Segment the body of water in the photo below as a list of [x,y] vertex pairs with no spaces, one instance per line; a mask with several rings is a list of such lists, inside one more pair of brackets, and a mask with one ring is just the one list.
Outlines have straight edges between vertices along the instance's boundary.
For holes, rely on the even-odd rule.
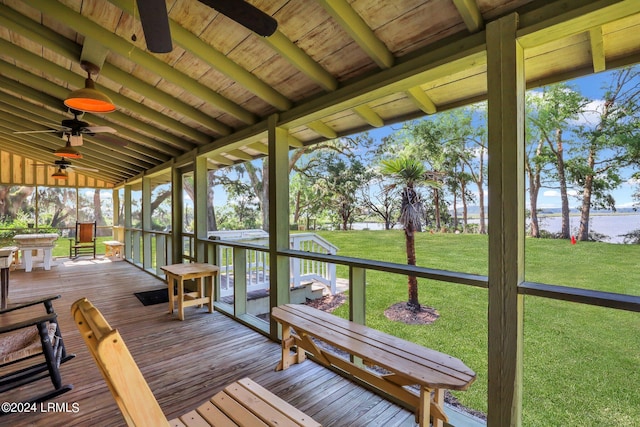
[[[640,214],[610,214],[606,215],[590,215],[590,232],[601,234],[607,236],[607,242],[614,243],[623,243],[625,234],[640,229]],[[561,231],[562,220],[560,216],[554,216],[550,217],[540,217],[540,229],[553,233],[557,233]],[[577,235],[580,225],[580,216],[570,216],[570,230],[572,235]]]
[[[640,229],[640,214],[619,214],[597,215],[592,214],[590,218],[590,232],[607,236],[606,242],[613,243],[623,243],[625,234]],[[550,233],[559,233],[561,229],[561,216],[542,216],[540,219],[540,228]],[[353,223],[353,229],[358,230],[366,229],[375,230],[380,230],[384,229],[384,224],[373,222]],[[580,216],[570,216],[570,229],[572,235],[577,235],[580,224]],[[469,221],[471,223],[478,223],[477,218]],[[402,228],[396,225],[396,228]]]

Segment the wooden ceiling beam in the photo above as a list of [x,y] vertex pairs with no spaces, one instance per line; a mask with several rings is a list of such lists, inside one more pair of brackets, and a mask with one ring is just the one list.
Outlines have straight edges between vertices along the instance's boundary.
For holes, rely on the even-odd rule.
[[340,88],[334,92],[311,100],[305,104],[285,112],[280,113],[280,125],[288,129],[309,124],[358,105],[364,104],[394,93],[407,91],[412,88],[440,78],[446,77],[465,69],[476,68],[486,63],[486,56],[484,32],[479,32],[459,41],[444,44],[439,48],[431,48],[423,54],[404,61],[389,69],[383,70],[358,80],[351,84]]
[[264,155],[268,155],[268,148],[264,143],[260,142],[256,142],[251,144],[247,145],[248,148],[258,152]]
[[[291,108],[291,101],[270,86],[211,46],[192,33],[170,19],[169,22],[172,40],[178,44],[183,48],[201,59],[212,67],[236,82],[263,100],[282,111]],[[132,16],[140,16],[134,9],[134,2],[127,0],[108,0],[113,4],[127,13]]]
[[372,109],[367,105],[363,104],[355,107],[353,109],[354,112],[370,125],[374,127],[380,127],[384,126],[384,122],[382,118]]
[[330,92],[338,88],[338,81],[327,71],[284,35],[280,31],[276,31],[272,36],[262,39],[265,43],[275,50],[295,67],[325,90]]
[[393,55],[386,46],[375,34],[371,29],[346,0],[317,0],[325,9],[373,60],[382,69],[393,67],[395,59]]
[[53,2],[49,0],[25,0],[23,1],[53,19],[63,22],[79,34],[101,40],[111,51],[130,59],[142,67],[154,72],[166,80],[181,87],[190,93],[194,94],[206,102],[211,104],[233,116],[245,123],[252,124],[257,121],[257,117],[250,112],[206,86],[188,77],[168,64],[148,53],[132,45],[126,40],[96,24],[79,13],[58,2]]
[[470,33],[474,33],[483,29],[484,27],[484,22],[478,6],[476,0],[452,0],[454,4],[462,18],[466,26]]
[[246,161],[250,161],[254,160],[254,156],[251,155],[245,152],[240,149],[232,149],[234,150],[229,150],[224,153],[225,154],[238,158],[239,160]]
[[437,108],[435,104],[431,99],[419,86],[414,86],[416,87],[409,88],[406,92],[408,96],[414,103],[420,109],[427,114],[434,114],[437,112]]
[[538,46],[587,31],[593,28],[640,13],[640,1],[618,0],[595,0],[588,2],[580,0],[565,0],[562,10],[554,3],[540,8],[530,13],[520,14],[519,23],[520,28],[517,32],[518,42],[525,48]]
[[591,52],[593,67],[594,72],[597,73],[606,70],[606,59],[605,55],[604,42],[602,32],[602,27],[597,27],[589,30],[589,39],[591,48]]
[[317,120],[312,122],[307,123],[307,126],[312,130],[318,134],[328,139],[334,139],[338,136],[336,132],[330,127],[320,120]]
[[212,154],[209,158],[214,161],[221,164],[228,166],[230,166],[236,163],[232,160],[220,154]]

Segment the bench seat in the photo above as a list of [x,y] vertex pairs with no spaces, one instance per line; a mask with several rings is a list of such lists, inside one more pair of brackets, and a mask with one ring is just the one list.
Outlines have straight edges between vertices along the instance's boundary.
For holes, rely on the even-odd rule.
[[76,301],[70,309],[82,337],[109,387],[128,426],[148,427],[172,426],[176,427],[235,426],[257,427],[262,426],[298,426],[319,427],[319,423],[248,378],[244,378],[226,386],[223,390],[207,400],[200,406],[175,419],[168,421],[141,372],[118,331],[112,328],[96,307],[87,299],[83,298]]
[[173,427],[208,426],[245,426],[249,427],[260,426],[321,426],[313,419],[273,394],[247,377],[229,385],[195,410],[168,422]]
[[[316,361],[326,366],[337,367],[341,371],[370,385],[374,388],[401,401],[415,411],[417,422],[422,426],[429,426],[432,417],[434,426],[442,425],[448,420],[444,410],[444,390],[466,390],[476,378],[476,374],[461,361],[451,356],[338,317],[305,305],[288,304],[273,308],[271,317],[282,325],[282,357],[276,369],[280,370],[288,368],[291,364],[303,362],[309,352]],[[327,347],[318,344],[315,340],[319,340],[348,354],[349,360]],[[366,369],[376,365],[378,370]]]

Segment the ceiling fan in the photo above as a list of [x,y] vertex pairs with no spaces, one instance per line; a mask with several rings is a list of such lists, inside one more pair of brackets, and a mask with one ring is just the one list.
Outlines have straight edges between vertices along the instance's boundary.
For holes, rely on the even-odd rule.
[[[116,130],[107,126],[92,126],[88,123],[79,119],[83,112],[74,109],[70,109],[70,112],[74,115],[73,119],[63,119],[59,129],[54,129],[30,131],[22,131],[14,132],[14,134],[52,133],[57,133],[64,139],[68,141],[70,146],[81,146],[83,142],[82,137],[84,135],[94,136],[98,133],[116,133]],[[126,141],[121,141],[114,139],[109,139],[109,142],[123,146],[127,145]]]
[[55,179],[66,179],[68,176],[67,169],[79,170],[83,170],[93,172],[97,172],[100,170],[93,168],[89,168],[80,166],[72,165],[70,161],[66,158],[62,158],[58,160],[56,160],[51,164],[36,164],[33,166],[53,166],[57,168],[56,172],[51,175]]
[[[156,53],[169,53],[172,49],[172,44],[168,17],[165,0],[137,0],[139,14],[149,51]],[[275,19],[244,0],[198,0],[202,3],[212,8],[257,34],[266,37],[270,36],[276,31],[278,23]]]

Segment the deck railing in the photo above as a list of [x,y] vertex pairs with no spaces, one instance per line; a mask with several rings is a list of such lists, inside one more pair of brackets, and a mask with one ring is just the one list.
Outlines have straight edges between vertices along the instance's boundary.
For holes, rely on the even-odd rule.
[[[269,256],[267,252],[268,244],[268,233],[261,230],[242,230],[234,231],[209,232],[209,239],[214,240],[239,242],[258,247],[262,249],[246,249],[243,253],[235,255],[233,246],[218,245],[216,263],[220,268],[220,297],[227,297],[234,294],[234,281],[236,280],[235,267],[236,258],[245,260],[244,272],[247,292],[263,291],[269,288]],[[335,265],[321,261],[311,260],[291,259],[290,266],[290,285],[297,288],[306,282],[321,283],[328,287],[332,293],[336,293],[336,274]],[[302,233],[290,235],[290,248],[307,252],[327,254],[336,254],[337,248],[325,239],[313,233]]]

